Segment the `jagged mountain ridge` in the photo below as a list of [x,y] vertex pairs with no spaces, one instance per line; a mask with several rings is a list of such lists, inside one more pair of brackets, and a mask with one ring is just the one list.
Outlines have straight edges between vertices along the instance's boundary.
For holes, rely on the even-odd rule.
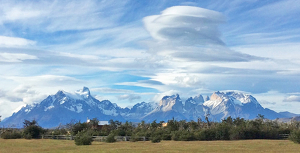
[[166,96],[160,101],[160,105],[142,119],[149,122],[152,120],[158,119],[166,121],[173,118],[179,120],[195,120],[200,119],[204,120],[207,115],[211,121],[219,121],[230,116],[234,118],[239,117],[247,119],[254,119],[260,114],[264,115],[267,119],[272,119],[286,117],[281,114],[271,110],[267,108],[263,108],[253,96],[245,94],[238,92],[218,92],[213,93],[210,98],[206,98],[205,103],[202,96],[198,96],[193,98],[191,97],[186,100],[184,106],[179,96],[180,95]]
[[10,117],[5,119],[1,124],[7,126],[13,125],[20,128],[24,119],[30,120],[35,119],[42,127],[55,127],[61,124],[66,124],[73,120],[85,122],[87,118],[97,118],[100,120],[112,120],[140,122],[142,120],[147,122],[151,122],[155,120],[160,121],[167,121],[171,119],[182,120],[196,120],[199,118],[204,120],[207,115],[211,121],[220,121],[225,118],[230,116],[234,118],[237,117],[241,117],[247,119],[253,119],[259,114],[265,115],[266,118],[273,119],[287,117],[284,115],[262,107],[253,96],[237,92],[215,92],[209,97],[207,96],[205,101],[201,95],[189,98],[183,103],[178,94],[170,96],[166,96],[158,103],[148,103],[144,102],[138,103],[131,108],[121,108],[118,105],[107,100],[100,101],[91,96],[89,89],[85,87],[82,89],[71,93],[63,91],[58,91],[55,95],[51,95],[38,104],[24,106],[20,111],[15,113]]
[[[108,100],[100,101],[91,96],[88,88],[84,87],[83,89],[71,93],[63,91],[59,91],[54,95],[50,95],[39,104],[27,105],[17,112],[12,115],[1,122],[2,125],[17,127],[22,127],[22,123],[24,119],[31,120],[35,119],[42,127],[55,127],[61,124],[66,124],[71,122],[72,120],[84,122],[89,118],[97,118],[100,120],[108,120],[112,119],[114,120],[125,121],[131,118],[123,114],[130,114],[131,109],[127,108],[121,108],[116,104],[112,103]],[[133,115],[139,120],[139,115],[143,117],[145,113],[149,113],[153,108],[147,109],[144,107],[143,111],[138,111]],[[146,103],[139,103],[135,105],[140,105],[141,108],[143,105],[147,106]]]

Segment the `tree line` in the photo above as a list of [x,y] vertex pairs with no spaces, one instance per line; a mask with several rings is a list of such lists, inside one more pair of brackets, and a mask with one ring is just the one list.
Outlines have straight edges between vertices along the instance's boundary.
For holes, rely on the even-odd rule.
[[92,140],[92,136],[106,136],[106,142],[115,142],[114,136],[130,136],[130,142],[140,141],[141,136],[148,138],[153,142],[159,142],[162,140],[187,141],[200,141],[223,140],[234,140],[257,139],[281,139],[282,134],[289,134],[289,139],[297,143],[300,143],[300,122],[294,121],[290,123],[283,123],[276,120],[271,120],[265,119],[263,115],[259,115],[255,120],[246,120],[242,118],[233,118],[229,117],[219,122],[209,122],[209,120],[203,121],[199,119],[196,121],[188,121],[182,120],[178,121],[174,119],[170,120],[166,123],[162,121],[160,122],[154,121],[150,123],[146,123],[144,120],[138,123],[127,122],[123,123],[119,121],[110,120],[108,125],[98,126],[99,119],[95,118],[88,123],[84,122],[71,122],[65,125],[61,125],[54,129],[44,129],[38,125],[35,120],[31,121],[25,120],[23,129],[18,129],[10,130],[8,129],[2,133],[1,137],[5,139],[14,138],[24,138],[28,139],[35,138],[40,138],[41,135],[71,135],[75,136],[75,143],[78,145],[91,144]]

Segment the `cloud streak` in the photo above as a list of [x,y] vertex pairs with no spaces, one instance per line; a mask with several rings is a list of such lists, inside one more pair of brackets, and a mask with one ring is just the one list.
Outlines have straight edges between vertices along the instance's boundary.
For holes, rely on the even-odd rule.
[[141,97],[137,95],[129,94],[130,95],[127,94],[125,95],[121,95],[117,97],[119,101],[120,100],[129,100],[130,102],[141,99]]
[[1,36],[0,34],[0,46],[9,47],[25,46],[31,46],[36,44],[36,42],[34,41],[22,38],[15,37]]
[[287,102],[300,102],[300,96],[298,95],[291,95],[287,97],[282,101]]

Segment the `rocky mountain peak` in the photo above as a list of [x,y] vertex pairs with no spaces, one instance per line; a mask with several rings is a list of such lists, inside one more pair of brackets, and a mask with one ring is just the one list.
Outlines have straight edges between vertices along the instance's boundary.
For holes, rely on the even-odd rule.
[[216,92],[215,92],[211,95],[210,100],[213,101],[222,101],[222,97],[224,97],[224,93],[223,95],[222,93],[218,91]]
[[207,97],[203,100],[206,101],[210,100],[210,97],[209,96],[205,96]]
[[164,96],[160,102],[159,105],[161,106],[165,106],[170,104],[168,103],[173,103],[173,104],[177,103],[181,103],[182,104],[181,100],[178,94],[170,96]]
[[196,103],[196,104],[200,104],[204,102],[203,96],[200,94],[197,96],[196,96],[193,98]]
[[181,100],[178,94],[175,95],[169,96],[167,96],[163,97],[159,104],[160,108],[162,109],[160,110],[167,111],[173,110],[178,111],[182,111],[183,109],[183,105]]

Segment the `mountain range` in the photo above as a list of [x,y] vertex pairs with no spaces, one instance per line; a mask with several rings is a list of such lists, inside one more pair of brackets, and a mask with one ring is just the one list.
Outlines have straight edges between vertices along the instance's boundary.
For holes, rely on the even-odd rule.
[[122,108],[108,100],[99,101],[90,94],[90,90],[86,87],[82,89],[74,92],[59,91],[54,95],[50,95],[38,104],[27,105],[11,116],[3,120],[0,124],[7,127],[22,127],[24,119],[31,120],[35,119],[40,126],[47,128],[56,127],[61,124],[66,124],[72,121],[78,121],[85,122],[89,118],[96,118],[103,121],[113,120],[139,122],[143,120],[147,122],[158,121],[167,121],[171,119],[182,120],[198,120],[199,118],[203,120],[207,117],[212,121],[219,121],[230,116],[234,118],[239,117],[247,119],[254,119],[260,114],[269,119],[296,117],[298,115],[287,112],[278,113],[267,108],[263,108],[253,96],[239,92],[214,92],[211,96],[204,99],[202,95],[188,98],[184,103],[178,94],[170,96],[166,96],[161,99],[159,103],[149,103],[143,102],[135,104],[132,108]]

